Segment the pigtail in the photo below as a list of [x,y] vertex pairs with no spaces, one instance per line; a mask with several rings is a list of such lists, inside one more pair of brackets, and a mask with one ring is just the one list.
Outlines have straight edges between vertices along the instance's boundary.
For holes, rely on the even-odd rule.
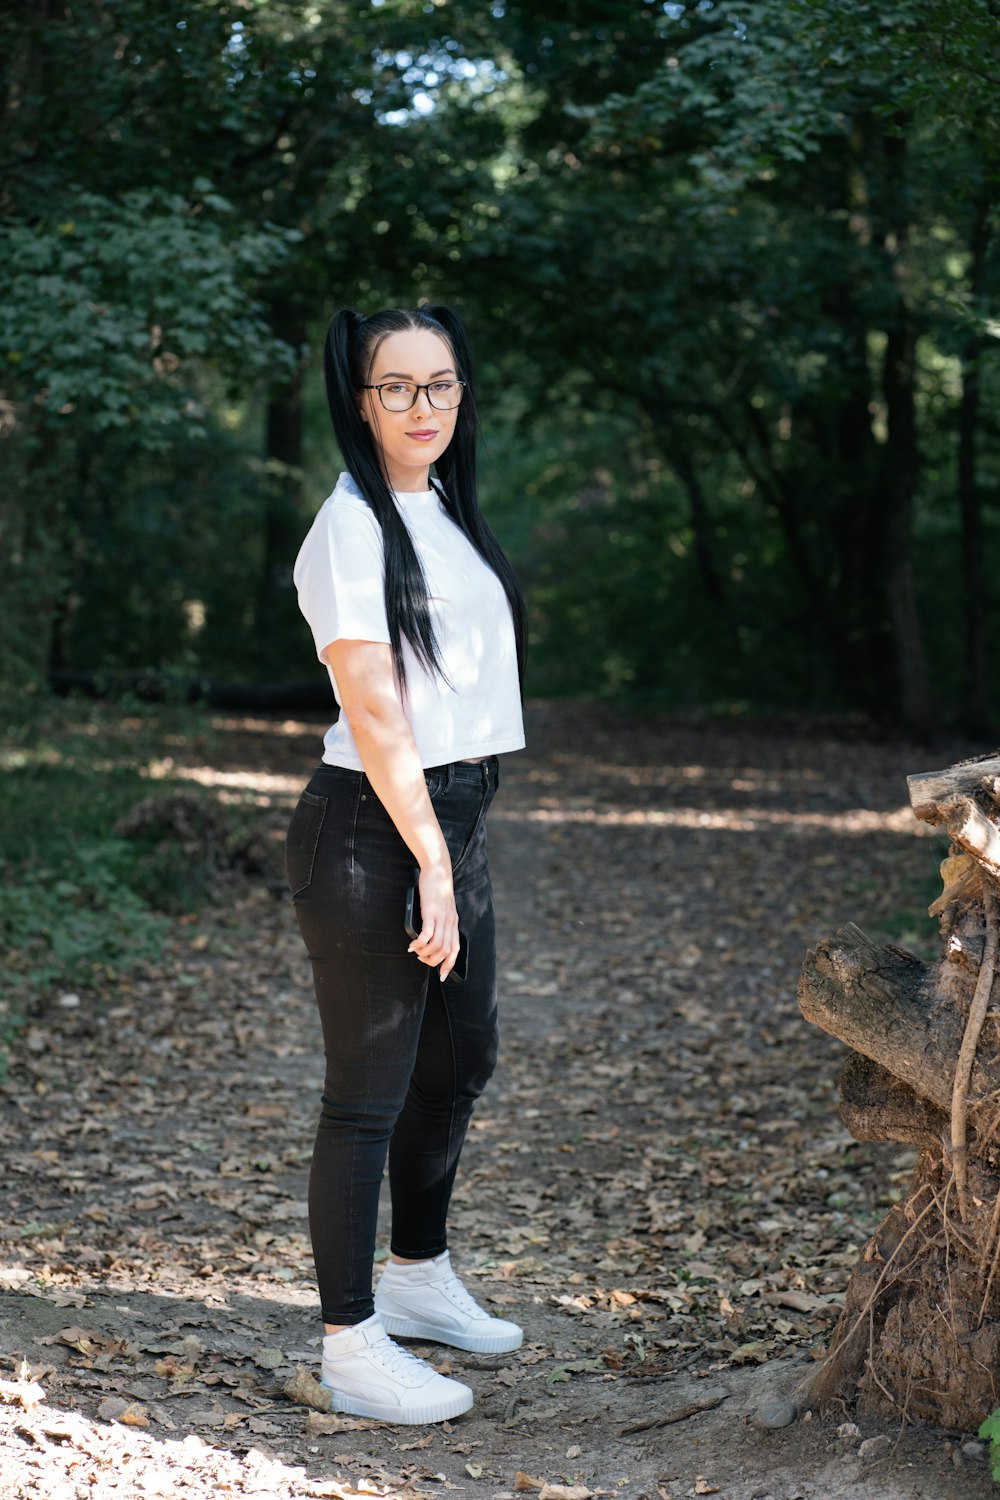
[[527,644],[527,618],[523,596],[513,570],[479,509],[477,482],[477,418],[474,359],[467,329],[457,312],[445,305],[432,305],[411,311],[391,310],[366,318],[352,307],[339,310],[330,322],[324,349],[324,372],[330,416],[345,465],[381,526],[385,567],[385,602],[394,664],[400,683],[406,690],[402,643],[404,636],[422,666],[446,679],[430,613],[425,576],[407,528],[390,489],[369,424],[362,418],[358,395],[369,382],[374,355],[384,336],[413,328],[426,328],[441,335],[450,346],[458,378],[466,383],[452,442],[436,463],[441,497],[450,515],[502,583],[510,605],[515,632],[522,698]]

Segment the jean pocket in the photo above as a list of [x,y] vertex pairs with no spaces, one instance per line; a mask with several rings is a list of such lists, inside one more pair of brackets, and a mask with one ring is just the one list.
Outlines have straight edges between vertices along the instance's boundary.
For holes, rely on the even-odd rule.
[[428,794],[432,802],[436,799],[444,788],[446,783],[446,771],[434,771],[432,772],[425,772],[425,781],[427,788]]
[[467,833],[457,858],[453,860],[452,868],[454,874],[464,865],[483,826],[486,815],[493,799],[494,791],[488,786],[484,786],[478,809],[473,822]]
[[289,826],[286,841],[286,879],[291,896],[294,901],[307,890],[312,881],[315,859],[329,798],[307,791],[302,792]]

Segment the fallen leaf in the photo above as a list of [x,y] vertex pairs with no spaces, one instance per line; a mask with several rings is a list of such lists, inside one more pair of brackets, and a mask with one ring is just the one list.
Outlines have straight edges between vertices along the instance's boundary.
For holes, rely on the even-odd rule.
[[260,1417],[249,1417],[245,1420],[250,1431],[257,1435],[274,1437],[282,1434],[282,1428],[276,1424]]
[[97,1414],[103,1421],[113,1421],[129,1426],[145,1428],[149,1426],[149,1417],[144,1407],[139,1402],[128,1402],[123,1397],[109,1396],[102,1400],[97,1409]]
[[38,1342],[45,1345],[64,1343],[77,1349],[81,1352],[86,1352],[91,1346],[91,1341],[97,1338],[95,1331],[72,1326],[61,1330],[57,1333],[40,1338]]
[[773,1339],[750,1342],[739,1347],[728,1356],[729,1362],[733,1364],[756,1363],[764,1363],[769,1359],[775,1348],[775,1341]]
[[30,1379],[30,1373],[26,1361],[22,1361],[17,1381],[0,1381],[0,1398],[7,1402],[20,1404],[26,1412],[31,1412],[45,1397],[45,1392],[40,1384]]
[[307,1437],[335,1434],[347,1431],[367,1430],[373,1425],[369,1420],[352,1418],[332,1413],[322,1413],[310,1410],[306,1423],[306,1433]]
[[[425,1449],[431,1446],[434,1440],[434,1432],[429,1432],[424,1436],[414,1441],[407,1443],[403,1443],[399,1445],[399,1451],[411,1451]],[[457,1447],[454,1445],[452,1451],[457,1451]]]
[[331,1400],[331,1391],[325,1387],[308,1371],[303,1366],[298,1365],[291,1376],[283,1383],[283,1393],[290,1401],[310,1407],[317,1412],[329,1413]]
[[603,1359],[584,1360],[572,1361],[559,1366],[545,1376],[546,1384],[569,1381],[573,1374],[592,1372],[604,1372],[605,1364]]

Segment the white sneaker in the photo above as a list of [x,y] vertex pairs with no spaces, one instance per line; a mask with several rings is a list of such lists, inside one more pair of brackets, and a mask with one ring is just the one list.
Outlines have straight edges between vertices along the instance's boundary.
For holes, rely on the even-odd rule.
[[364,1322],[324,1337],[321,1384],[331,1390],[331,1410],[403,1424],[431,1423],[453,1418],[471,1409],[474,1397],[470,1388],[435,1371],[431,1366],[391,1341],[377,1313]]
[[452,1269],[448,1250],[431,1260],[402,1265],[388,1261],[375,1292],[376,1311],[387,1331],[394,1336],[431,1340],[467,1351],[485,1353],[508,1352],[520,1347],[524,1334],[517,1324],[491,1316],[475,1302]]

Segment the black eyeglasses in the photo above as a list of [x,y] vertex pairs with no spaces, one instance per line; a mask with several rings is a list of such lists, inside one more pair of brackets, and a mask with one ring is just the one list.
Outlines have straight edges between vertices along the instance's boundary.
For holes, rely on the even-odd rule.
[[359,387],[364,390],[377,390],[383,408],[392,412],[403,412],[412,408],[420,391],[425,390],[431,407],[440,410],[450,410],[459,406],[464,394],[465,382],[454,380],[440,380],[424,384],[396,381]]

